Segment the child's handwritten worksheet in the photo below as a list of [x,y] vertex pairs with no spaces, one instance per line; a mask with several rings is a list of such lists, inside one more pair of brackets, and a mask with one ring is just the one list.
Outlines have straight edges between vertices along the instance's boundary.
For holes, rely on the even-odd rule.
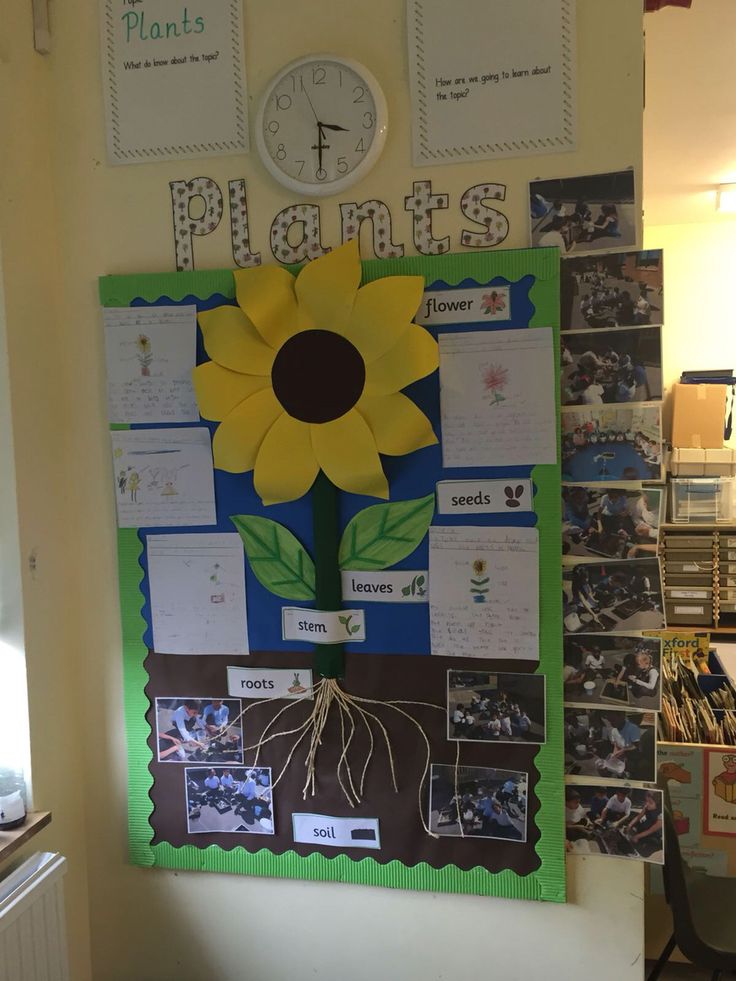
[[230,533],[180,534],[149,535],[147,542],[148,570],[154,650],[159,653],[182,654],[248,654],[247,622],[244,567],[244,550],[239,535]]
[[196,362],[196,306],[181,306],[103,308],[106,353],[109,421],[118,424],[184,422],[198,422],[199,418],[192,382],[192,371]]
[[443,466],[447,468],[555,464],[557,457],[555,379],[552,330],[548,328],[484,331],[439,335]]
[[431,527],[429,531],[430,630],[432,655],[539,660],[539,598],[538,533],[536,529],[509,527]]
[[210,432],[205,426],[186,428],[123,430],[111,432],[118,524],[120,528],[216,525],[213,467]]

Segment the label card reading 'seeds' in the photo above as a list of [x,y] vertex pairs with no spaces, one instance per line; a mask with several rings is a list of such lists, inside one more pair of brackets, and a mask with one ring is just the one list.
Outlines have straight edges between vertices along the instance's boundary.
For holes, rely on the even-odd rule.
[[514,513],[529,512],[533,510],[533,493],[532,480],[526,479],[483,480],[441,481],[436,484],[438,513],[460,514],[465,513]]
[[399,603],[428,603],[429,588],[428,583],[428,570],[351,571],[342,571],[342,593],[344,601],[363,601]]
[[282,611],[282,640],[303,641],[321,644],[328,644],[364,641],[366,637],[365,626],[365,612],[360,610],[320,611],[311,609],[284,607]]

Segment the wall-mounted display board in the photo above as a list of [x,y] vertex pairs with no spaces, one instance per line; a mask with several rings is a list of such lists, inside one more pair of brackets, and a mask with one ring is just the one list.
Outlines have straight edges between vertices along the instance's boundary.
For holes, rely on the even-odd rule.
[[363,262],[351,242],[298,270],[265,266],[246,270],[104,277],[100,283],[110,381],[111,444],[117,512],[129,768],[130,859],[135,864],[558,901],[565,901],[562,741],[559,407],[559,257],[555,248]]

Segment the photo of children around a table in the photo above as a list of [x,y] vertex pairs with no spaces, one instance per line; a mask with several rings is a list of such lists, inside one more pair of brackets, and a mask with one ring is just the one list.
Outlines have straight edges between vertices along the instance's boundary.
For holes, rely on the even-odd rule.
[[661,327],[649,327],[630,330],[619,329],[570,334],[561,338],[561,404],[566,406],[575,405],[597,405],[617,403],[633,403],[662,400],[662,386]]
[[199,697],[191,698],[155,698],[155,705],[159,763],[206,762],[211,764],[228,763],[235,765],[243,763],[243,741],[241,713],[242,707],[240,699],[230,699]]
[[563,661],[564,701],[580,703],[590,706],[600,705],[609,706],[616,704],[620,706],[659,711],[661,707],[661,641],[657,638],[617,635],[581,634],[564,638]]
[[525,743],[540,744],[545,742],[545,679],[543,675],[516,673],[497,673],[450,669],[448,673],[448,738],[463,741],[486,741],[498,743]]
[[655,406],[604,407],[562,410],[561,419],[562,443],[562,481],[580,483],[623,481],[653,481],[662,479],[662,440],[660,408]]
[[594,486],[563,486],[562,491],[562,551],[564,556],[594,559],[606,558],[621,559],[643,558],[657,554],[662,493],[660,489],[634,489]]
[[563,621],[565,634],[625,632],[635,630],[656,630],[665,628],[663,608],[661,573],[658,560],[654,558],[579,564],[563,567]]
[[562,258],[561,267],[561,331],[640,326],[663,323],[664,306],[662,250],[644,250]]
[[557,246],[563,255],[569,252],[593,252],[634,245],[636,240],[636,215],[634,174],[632,170],[600,174],[541,180],[530,182],[530,221],[532,246]]
[[522,842],[526,841],[527,801],[528,776],[523,772],[491,768],[432,764],[431,770],[429,811],[431,832],[443,836],[458,836],[502,839]]
[[269,834],[274,834],[274,820],[271,781],[271,769],[262,767],[211,768],[205,767],[187,767],[185,771],[186,789],[187,829],[189,833],[220,833],[227,832]]
[[592,709],[581,707],[566,707],[564,717],[564,753],[566,774],[583,777],[595,777],[610,781],[656,782],[656,715],[650,713],[613,709]]
[[565,812],[566,850],[569,854],[598,855],[631,859],[658,864],[664,863],[663,826],[663,800],[661,791],[628,787],[581,785],[576,784],[565,787]]

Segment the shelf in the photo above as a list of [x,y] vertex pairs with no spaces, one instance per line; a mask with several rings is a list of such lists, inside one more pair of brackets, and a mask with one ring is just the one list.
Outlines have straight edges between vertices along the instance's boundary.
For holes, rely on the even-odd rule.
[[666,629],[670,631],[693,632],[697,632],[713,634],[729,634],[736,635],[736,624],[728,627],[716,627],[703,624],[696,625],[674,624]]
[[736,529],[736,522],[725,522],[695,523],[685,522],[671,523],[661,523],[660,529],[666,531],[681,531],[685,532],[694,531],[727,531]]
[[0,831],[0,862],[4,861],[13,853],[48,825],[51,821],[51,812],[29,812],[23,825],[8,831]]

